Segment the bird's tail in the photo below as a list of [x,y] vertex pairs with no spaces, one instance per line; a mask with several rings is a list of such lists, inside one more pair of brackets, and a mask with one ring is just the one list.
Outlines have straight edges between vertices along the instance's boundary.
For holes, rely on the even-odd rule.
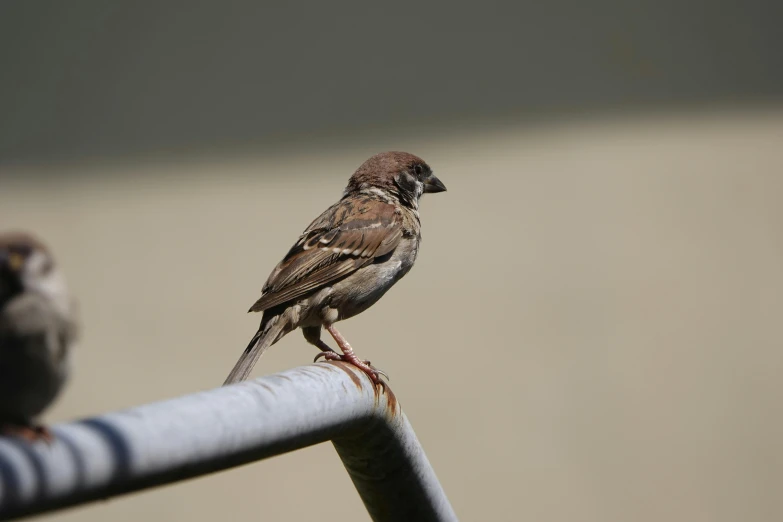
[[223,385],[227,385],[245,380],[251,372],[256,363],[265,350],[287,333],[287,322],[279,316],[274,316],[268,321],[262,324],[258,331],[253,337],[226,379]]

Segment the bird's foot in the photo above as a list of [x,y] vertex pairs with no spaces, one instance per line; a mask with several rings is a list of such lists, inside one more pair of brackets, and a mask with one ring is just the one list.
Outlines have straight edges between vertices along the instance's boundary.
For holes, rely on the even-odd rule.
[[318,346],[323,350],[314,357],[313,362],[317,362],[322,357],[328,360],[342,360],[340,354],[323,343],[323,346]]
[[384,387],[384,383],[380,379],[381,375],[389,380],[388,374],[372,366],[370,361],[363,361],[356,356],[352,348],[346,339],[337,330],[332,323],[323,326],[332,336],[337,343],[343,353],[341,356],[334,351],[334,355],[323,355],[329,360],[339,360],[333,356],[337,355],[340,360],[351,364],[359,368],[370,377],[374,384],[380,384]]
[[329,361],[342,361],[353,365],[357,367],[370,377],[375,384],[383,384],[379,377],[382,376],[388,381],[389,377],[383,370],[373,367],[370,361],[364,361],[360,359],[353,354],[348,355],[344,354],[340,354],[332,350],[319,352],[314,359],[314,362],[318,361],[322,357]]
[[313,362],[317,362],[320,358],[324,358],[328,361],[342,361],[343,357],[339,354],[333,350],[323,351],[318,353],[314,358]]
[[30,442],[43,441],[50,444],[54,439],[52,432],[47,427],[42,425],[24,424],[16,424],[9,423],[0,425],[0,433],[3,435],[21,438]]

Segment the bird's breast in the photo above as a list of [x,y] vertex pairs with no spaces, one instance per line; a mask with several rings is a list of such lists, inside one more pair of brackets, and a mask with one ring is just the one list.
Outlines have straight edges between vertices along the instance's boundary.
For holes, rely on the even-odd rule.
[[373,263],[364,267],[332,286],[332,305],[338,309],[340,319],[346,319],[364,311],[376,302],[398,281],[412,268],[418,253],[418,238],[404,238],[391,254],[378,259]]

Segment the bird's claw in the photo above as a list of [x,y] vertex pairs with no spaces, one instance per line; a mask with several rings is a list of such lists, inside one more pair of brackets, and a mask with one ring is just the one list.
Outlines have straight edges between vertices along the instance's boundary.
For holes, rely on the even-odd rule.
[[342,356],[337,353],[333,351],[322,351],[317,354],[312,362],[316,362],[322,357],[326,359],[327,361],[332,360],[336,360],[340,361],[344,360]]
[[386,381],[390,381],[388,374],[382,370],[373,366],[370,361],[363,361],[359,359],[353,359],[340,354],[334,351],[322,351],[315,356],[313,362],[317,362],[319,359],[323,358],[329,361],[341,361],[355,366],[361,370],[370,377],[373,382],[377,384],[383,384],[380,379],[380,375],[384,377]]
[[382,370],[373,366],[369,361],[360,361],[362,364],[362,366],[356,364],[348,360],[370,377],[374,384],[379,384],[383,386],[386,384],[380,379],[380,375],[384,377],[386,381],[390,381],[388,374]]
[[386,381],[390,381],[390,379],[387,373],[382,370],[375,367],[371,365],[370,361],[365,361],[365,365],[366,363],[378,376],[382,376],[384,377]]
[[52,433],[46,426],[38,425],[25,425],[7,424],[0,427],[0,434],[8,436],[17,437],[21,438],[29,442],[43,441],[49,444],[55,439]]

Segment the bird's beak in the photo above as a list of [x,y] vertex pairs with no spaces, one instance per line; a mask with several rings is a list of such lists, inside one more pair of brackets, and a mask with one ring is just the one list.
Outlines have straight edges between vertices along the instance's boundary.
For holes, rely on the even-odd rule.
[[443,192],[447,190],[445,185],[434,175],[430,175],[424,182],[424,193],[434,193]]

